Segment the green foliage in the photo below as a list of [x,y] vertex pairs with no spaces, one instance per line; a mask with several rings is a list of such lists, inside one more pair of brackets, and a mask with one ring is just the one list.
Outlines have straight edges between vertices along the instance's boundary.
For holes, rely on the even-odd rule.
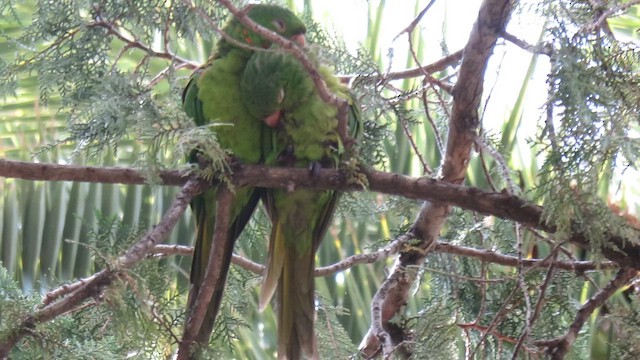
[[637,169],[639,164],[640,144],[633,134],[640,121],[640,77],[638,73],[639,49],[636,43],[622,43],[602,34],[590,30],[588,24],[592,19],[586,4],[576,5],[569,9],[563,4],[549,5],[553,15],[553,24],[548,31],[553,54],[549,78],[550,94],[545,124],[536,142],[544,158],[537,195],[544,200],[546,218],[557,224],[559,239],[577,230],[587,233],[593,248],[599,248],[607,236],[616,235],[628,238],[634,235],[619,217],[612,214],[605,204],[601,188],[607,187],[618,168],[628,166]]
[[345,359],[354,355],[357,351],[355,346],[350,340],[349,336],[338,319],[339,316],[348,316],[349,312],[347,309],[329,305],[331,303],[330,299],[321,299],[323,300],[317,311],[318,317],[316,320],[318,331],[318,342],[320,358],[336,358]]
[[[28,359],[39,358],[44,355],[52,358],[79,359],[108,359],[129,357],[147,359],[167,356],[179,335],[179,330],[184,321],[184,295],[174,289],[174,274],[158,261],[147,261],[121,277],[119,281],[79,310],[58,317],[53,321],[37,325],[33,331],[33,336],[22,340],[11,354],[11,358],[20,359]],[[3,324],[0,332],[3,336],[41,301],[38,296],[24,296],[4,268],[0,268],[1,276],[0,280],[4,294],[1,298]],[[113,222],[105,218],[103,228],[98,235],[100,240],[111,238],[116,240],[116,244],[131,237],[131,233],[115,237],[110,230],[115,230]],[[100,256],[108,256],[101,252]]]
[[633,294],[632,288],[627,290],[629,303],[620,303],[613,307],[611,314],[599,319],[604,324],[603,328],[612,334],[607,340],[607,344],[612,347],[611,358],[630,360],[640,357],[640,334],[637,330],[640,325],[640,299],[637,293]]
[[408,320],[408,324],[412,330],[410,346],[414,352],[412,357],[416,359],[424,358],[443,359],[456,357],[458,352],[458,347],[461,337],[461,333],[459,329],[455,324],[455,319],[453,315],[456,309],[454,305],[441,303],[439,299],[432,298],[430,299],[424,299],[420,305],[420,312],[414,317]]

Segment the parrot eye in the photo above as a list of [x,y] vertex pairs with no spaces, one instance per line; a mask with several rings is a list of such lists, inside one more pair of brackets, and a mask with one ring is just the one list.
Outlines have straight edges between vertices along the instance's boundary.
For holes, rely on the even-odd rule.
[[284,22],[280,19],[276,19],[272,21],[272,23],[277,31],[279,32],[283,32],[286,30],[286,26]]

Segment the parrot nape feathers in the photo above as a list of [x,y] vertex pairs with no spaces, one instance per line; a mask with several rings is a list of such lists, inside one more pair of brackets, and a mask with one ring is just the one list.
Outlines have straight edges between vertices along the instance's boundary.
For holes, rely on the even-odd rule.
[[[222,31],[239,42],[251,46],[243,47],[221,38],[218,42],[214,54],[206,64],[194,72],[183,93],[183,107],[187,115],[195,120],[196,125],[201,126],[217,123],[231,124],[231,126],[214,127],[219,144],[244,163],[257,164],[263,161],[263,132],[266,127],[264,122],[249,113],[241,96],[240,87],[241,80],[245,67],[253,52],[252,47],[270,47],[270,43],[246,28],[237,19],[231,18]],[[214,292],[202,326],[194,340],[198,346],[204,346],[208,343],[221,302],[226,279],[232,256],[234,243],[248,222],[260,198],[258,190],[246,186],[235,190],[235,197],[231,205],[231,220],[224,249],[212,249],[223,253],[223,261],[221,265],[220,278],[216,279]],[[205,275],[214,232],[218,188],[213,187],[194,198],[191,204],[196,223],[196,234],[190,279],[191,284],[188,301],[188,313],[192,312]],[[274,5],[249,5],[242,10],[255,22],[291,40],[304,43],[305,25],[291,11]],[[198,163],[199,151],[195,148],[189,157],[189,162]]]
[[[292,360],[305,357],[318,359],[318,352],[314,332],[315,305],[314,298],[314,282],[315,254],[331,222],[339,194],[337,191],[266,189],[263,198],[267,212],[273,224],[270,237],[267,270],[261,289],[259,303],[261,310],[266,307],[273,295],[277,293],[278,345],[278,358]],[[255,52],[246,67],[242,81],[242,96],[251,114],[264,120],[266,124],[273,128],[272,136],[263,141],[265,164],[275,166],[314,168],[322,167],[337,168],[345,154],[338,132],[338,109],[322,100],[309,73],[293,55],[275,46],[269,52]],[[328,66],[321,63],[311,47],[306,47],[305,51],[315,64],[330,91],[350,104],[349,123],[351,137],[357,137],[361,131],[360,113],[347,87],[340,83]]]

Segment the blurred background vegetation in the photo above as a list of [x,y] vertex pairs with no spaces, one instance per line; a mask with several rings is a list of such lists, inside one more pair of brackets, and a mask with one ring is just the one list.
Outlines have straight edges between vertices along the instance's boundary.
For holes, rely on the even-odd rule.
[[[181,1],[128,0],[70,1],[0,1],[0,154],[1,158],[38,162],[138,167],[148,172],[151,183],[156,170],[183,168],[180,137],[193,127],[180,111],[180,92],[193,68],[206,60],[218,36],[206,21],[194,15]],[[289,1],[283,4],[306,16],[311,40],[322,44],[341,75],[366,75],[353,81],[367,120],[367,137],[362,145],[365,162],[379,169],[415,176],[435,176],[442,155],[451,95],[437,87],[426,85],[420,75],[385,83],[367,78],[428,64],[463,47],[480,1],[439,0],[411,34],[412,50],[405,35],[393,40],[429,2],[424,0]],[[40,182],[1,178],[0,183],[0,336],[40,302],[39,296],[57,285],[91,275],[133,243],[142,232],[157,223],[179,189],[167,186]],[[562,81],[584,70],[568,64],[597,62],[596,47],[575,38],[563,44],[588,17],[587,0],[558,9],[541,1],[520,3],[508,31],[530,43],[546,42],[562,59],[532,53],[501,40],[486,76],[482,138],[486,148],[473,156],[465,184],[495,191],[507,188],[550,208],[548,215],[563,220],[570,200],[566,192],[556,191],[559,163],[551,161],[553,151],[546,147],[545,108],[549,79]],[[142,263],[120,284],[85,308],[40,326],[11,353],[14,358],[168,358],[182,330],[190,257],[174,256]],[[516,286],[514,269],[459,256],[435,253],[427,261],[403,319],[416,332],[416,358],[462,358],[480,341],[482,333],[457,326],[480,317],[487,326]],[[370,325],[370,302],[393,258],[317,279],[319,301],[318,330],[324,358],[346,358],[354,352]],[[592,149],[591,157],[585,155],[586,144],[564,144],[574,150],[557,158],[603,165],[583,172],[579,166],[564,174],[565,188],[582,187],[594,197],[585,202],[610,202],[632,215],[640,211],[636,181],[637,120],[605,118],[621,127],[626,138],[613,137],[606,126],[578,135],[575,124],[561,129],[572,139],[611,140],[620,151],[595,159],[602,149]],[[320,265],[328,265],[355,254],[376,250],[408,229],[421,203],[373,193],[346,195],[318,255]],[[259,278],[235,265],[230,273],[225,307],[213,339],[211,358],[272,359],[275,341],[275,318],[271,310],[257,314],[255,290]],[[572,359],[618,359],[638,355],[637,336],[624,327],[639,330],[638,302],[630,287],[593,315],[571,352]],[[531,230],[518,230],[510,222],[455,209],[442,235],[442,241],[516,255],[515,238],[522,231],[523,256],[544,258],[555,245]],[[604,270],[584,275],[558,272],[548,291],[549,303],[533,331],[536,338],[557,336],[567,328],[580,304],[612,276]],[[630,43],[631,54],[624,64],[637,77],[637,48],[640,8],[636,5],[607,23],[617,38]],[[238,243],[238,253],[257,261],[264,260],[269,221],[260,212]],[[474,358],[511,358],[512,344],[495,335],[481,342]],[[521,307],[500,321],[497,332],[517,339],[524,320],[522,298],[511,300]],[[190,245],[193,238],[193,221],[188,210],[165,243]],[[223,8],[205,1],[195,1],[221,24],[228,15]],[[444,83],[455,82],[455,69],[449,68],[433,75]],[[568,257],[588,259],[594,255],[567,245]],[[569,116],[571,108],[565,98],[557,117]],[[533,270],[526,278],[535,286],[542,275]],[[521,358],[538,358],[534,352],[525,351]],[[574,83],[564,93],[588,85]],[[468,280],[479,277],[493,280],[487,283]],[[118,25],[114,27],[90,25],[104,22]]]

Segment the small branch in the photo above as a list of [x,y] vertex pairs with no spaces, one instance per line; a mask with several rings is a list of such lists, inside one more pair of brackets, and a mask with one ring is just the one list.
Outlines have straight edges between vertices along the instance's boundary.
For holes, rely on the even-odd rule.
[[[119,259],[111,269],[105,269],[85,280],[78,286],[70,286],[73,290],[57,302],[50,302],[42,308],[27,316],[0,340],[0,359],[6,358],[11,350],[21,338],[29,334],[36,324],[49,321],[78,307],[88,298],[98,295],[102,289],[117,279],[122,271],[132,267],[142,260],[155,245],[167,237],[189,204],[192,198],[203,190],[207,186],[202,181],[190,180],[183,187],[181,191],[176,197],[158,225],[150,230]],[[58,295],[65,292],[58,290]],[[45,299],[53,297],[46,296]]]
[[[479,351],[481,346],[489,335],[494,335],[497,333],[495,329],[511,311],[513,311],[515,307],[513,306],[509,306],[512,300],[516,293],[515,288],[503,302],[499,310],[488,326],[484,327],[483,325],[482,335],[468,358],[475,359],[475,354]],[[514,340],[513,343],[517,343],[517,340]],[[478,317],[482,316],[478,313]]]
[[400,123],[412,149],[414,153],[418,158],[423,168],[423,174],[431,174],[432,171],[424,159],[424,158],[417,146],[409,128],[406,120],[401,118]]
[[359,264],[373,263],[379,261],[399,252],[404,245],[413,238],[413,234],[409,233],[405,233],[394,240],[388,245],[372,253],[353,255],[339,262],[323,267],[317,268],[314,273],[316,277],[327,276],[347,269]]
[[122,256],[118,260],[118,267],[123,268],[131,268],[143,259],[153,248],[167,237],[186,209],[194,196],[202,192],[209,185],[205,182],[198,179],[190,179],[183,187],[181,191],[175,198],[171,206],[158,224],[148,232]]
[[514,344],[517,343],[517,339],[504,335],[499,332],[494,328],[480,325],[475,322],[471,323],[459,323],[455,325],[466,331],[470,329],[476,330],[481,332],[484,334],[488,334],[493,336],[500,341],[502,341]]
[[500,173],[507,184],[506,192],[510,194],[514,194],[518,192],[519,188],[515,184],[511,176],[509,168],[505,160],[501,154],[494,148],[489,145],[482,137],[478,136],[475,140],[475,144],[481,149],[481,152],[486,152],[495,160],[497,165],[500,170]]
[[[423,77],[425,73],[431,74],[442,71],[448,67],[459,63],[462,58],[463,50],[459,50],[431,64],[421,67],[417,67],[401,71],[394,72],[386,74],[382,77],[378,75],[372,77],[386,81],[407,79],[408,78]],[[355,75],[344,75],[339,79],[347,81],[357,76]],[[359,77],[368,78],[368,76],[356,75]]]
[[[388,245],[371,253],[352,255],[336,263],[315,269],[314,276],[318,277],[329,276],[348,269],[360,264],[371,264],[387,258],[398,253],[411,238],[411,234],[407,233],[397,238]],[[507,266],[517,267],[519,261],[517,257],[497,253],[491,250],[472,248],[440,241],[435,244],[434,252],[450,254],[477,259],[485,263],[491,263]],[[561,270],[570,271],[577,273],[615,269],[619,268],[617,263],[609,261],[602,262],[565,260],[557,260],[551,257],[541,259],[522,259],[522,266],[527,269],[542,268],[548,266]],[[177,255],[182,256],[193,256],[193,248],[189,246],[177,245],[157,245],[149,252],[151,257],[164,257]],[[256,274],[263,274],[265,266],[238,254],[233,254],[232,263]],[[56,298],[61,291],[67,293],[71,291],[65,289],[79,286],[91,278],[87,278],[70,285],[65,285],[47,294],[47,298],[51,297]]]
[[599,14],[598,18],[593,22],[583,27],[583,31],[589,32],[594,30],[600,28],[607,19],[615,14],[625,11],[631,7],[640,4],[640,0],[630,0],[615,6],[611,7],[605,11],[598,11],[597,14]]
[[543,340],[535,341],[534,344],[539,347],[545,347],[552,360],[562,360],[565,356],[578,336],[578,334],[584,324],[594,311],[601,306],[619,289],[624,286],[634,278],[638,274],[637,270],[631,269],[620,269],[614,278],[603,288],[592,296],[578,311],[574,320],[567,331],[567,333],[561,337],[549,340]]
[[196,298],[194,308],[190,311],[188,319],[186,323],[183,337],[180,343],[177,355],[177,360],[184,360],[188,359],[190,355],[191,347],[195,342],[204,320],[217,284],[221,276],[224,253],[223,248],[232,245],[227,243],[231,212],[231,208],[234,195],[224,184],[218,191],[216,206],[215,223],[214,233],[209,255],[206,271]]
[[291,53],[305,68],[310,75],[315,84],[321,98],[327,103],[340,108],[345,101],[332,94],[312,62],[305,53],[304,50],[291,41],[280,36],[274,32],[256,23],[249,18],[246,13],[237,8],[228,0],[218,0],[218,2],[224,6],[235,16],[237,20],[251,31],[261,36],[265,39],[273,43],[278,45],[286,51]]
[[82,287],[94,282],[98,276],[103,276],[100,271],[87,278],[79,280],[71,284],[61,286],[51,291],[46,294],[43,300],[43,307],[48,305],[57,299],[61,297],[71,293]]
[[409,25],[398,34],[394,37],[393,42],[403,34],[405,33],[409,35],[409,37],[422,18],[435,2],[435,0],[431,0],[420,12],[412,21]]
[[[490,250],[482,249],[476,249],[448,243],[444,242],[438,242],[435,247],[434,252],[453,254],[477,259],[485,262],[498,264],[506,266],[518,267],[518,258],[516,257],[496,253]],[[522,266],[525,268],[541,268],[553,265],[555,268],[578,273],[582,273],[587,271],[615,269],[620,266],[614,262],[604,262],[600,263],[591,261],[578,261],[556,260],[550,256],[544,259],[522,259]]]
[[505,31],[500,32],[500,36],[504,39],[510,42],[524,50],[531,53],[535,54],[551,56],[551,50],[543,46],[537,45],[532,45],[521,39]]
[[[429,105],[427,97],[427,93],[426,88],[422,93],[422,99],[424,110],[425,116],[431,127],[433,131],[436,144],[438,152],[440,155],[444,154],[444,147],[442,142],[442,138],[440,132],[437,127],[434,120],[430,114],[429,109]],[[440,104],[446,112],[446,107],[444,102],[441,97],[437,91],[434,92],[438,97],[440,101]],[[422,84],[426,84],[426,79],[424,79]]]
[[[26,180],[55,181],[70,181],[100,183],[117,184],[147,184],[147,180],[142,172],[131,168],[66,165],[47,163],[35,163],[0,159],[0,177],[13,178],[18,178]],[[163,185],[183,186],[189,179],[187,173],[176,171],[162,171],[159,175]]]
[[[542,306],[544,303],[544,299],[547,290],[552,278],[555,268],[555,264],[551,263],[549,266],[543,282],[539,287],[539,293],[533,313],[530,317],[526,319],[526,324],[524,329],[514,348],[512,360],[516,360],[520,347],[522,347],[526,339],[529,335],[530,331],[542,310]],[[554,260],[557,255],[558,251],[561,248],[557,246],[552,255]]]
[[108,34],[112,35],[126,44],[124,50],[134,48],[141,50],[146,53],[146,56],[151,57],[160,58],[176,62],[176,63],[185,68],[192,69],[196,69],[198,65],[173,53],[166,51],[158,51],[154,50],[149,46],[135,39],[129,39],[124,35],[111,23],[103,20],[99,20],[86,25],[87,28],[98,27],[106,29]]

